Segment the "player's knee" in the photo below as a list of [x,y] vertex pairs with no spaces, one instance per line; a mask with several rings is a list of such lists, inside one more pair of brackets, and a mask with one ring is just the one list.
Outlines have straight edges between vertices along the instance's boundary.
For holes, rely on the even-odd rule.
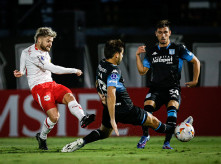
[[75,99],[75,98],[72,93],[67,93],[66,95],[65,93],[64,100],[63,98],[64,103],[68,104],[70,101],[74,101]]
[[58,113],[52,116],[50,116],[50,120],[54,123],[57,123],[60,117],[60,114]]
[[154,116],[153,115],[148,113],[148,116],[146,122],[145,121],[144,126],[148,126],[152,128],[157,128],[159,124],[159,120]]

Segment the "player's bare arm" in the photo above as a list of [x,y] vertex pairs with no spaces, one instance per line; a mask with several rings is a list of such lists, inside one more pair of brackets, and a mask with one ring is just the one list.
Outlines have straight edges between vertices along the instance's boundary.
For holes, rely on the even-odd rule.
[[184,84],[188,87],[193,87],[197,85],[200,71],[200,61],[194,56],[192,60],[190,61],[193,65],[193,80],[189,82],[187,82]]
[[119,135],[119,131],[118,133],[117,125],[115,119],[115,112],[116,96],[116,88],[113,86],[109,86],[107,89],[107,105],[110,117],[110,121],[113,129],[115,132],[118,137]]
[[105,95],[100,93],[99,91],[98,94],[101,100],[102,104],[106,105],[106,99]]
[[22,76],[23,75],[20,71],[16,70],[14,70],[14,76],[18,78]]
[[138,72],[141,74],[139,75],[145,75],[149,69],[149,68],[143,66],[140,56],[141,53],[145,53],[146,52],[145,47],[147,46],[139,46],[136,52],[136,60]]

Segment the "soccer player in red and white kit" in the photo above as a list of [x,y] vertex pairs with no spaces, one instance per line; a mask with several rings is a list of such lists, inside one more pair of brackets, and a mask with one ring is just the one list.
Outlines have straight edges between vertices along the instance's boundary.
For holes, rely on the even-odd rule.
[[26,73],[27,78],[30,89],[34,99],[41,107],[48,116],[44,121],[41,132],[36,134],[36,138],[39,145],[39,149],[48,150],[47,143],[46,144],[47,135],[52,129],[57,122],[59,118],[59,112],[56,105],[58,103],[66,104],[73,115],[77,117],[80,122],[82,128],[86,128],[85,127],[96,119],[94,114],[88,115],[90,114],[85,115],[84,111],[78,103],[72,93],[71,90],[64,86],[55,82],[51,77],[51,73],[58,74],[75,74],[79,77],[82,73],[81,70],[73,68],[67,68],[55,65],[50,62],[51,59],[49,54],[50,48],[51,50],[53,40],[57,35],[55,31],[48,27],[42,27],[38,28],[34,37],[36,43],[23,50],[21,55],[20,62],[20,71],[16,70],[14,72],[14,77],[21,77]]

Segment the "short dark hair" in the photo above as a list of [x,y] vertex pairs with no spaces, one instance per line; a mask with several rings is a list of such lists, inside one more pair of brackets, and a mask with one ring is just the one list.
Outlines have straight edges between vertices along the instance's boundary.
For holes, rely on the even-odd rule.
[[121,53],[124,47],[124,43],[119,39],[115,40],[110,40],[106,42],[104,50],[104,55],[106,59],[109,59],[113,57],[115,53]]
[[170,22],[167,20],[161,20],[157,22],[156,29],[161,28],[168,27],[170,30]]
[[58,34],[49,27],[41,27],[39,28],[38,28],[34,37],[35,43],[37,43],[37,41],[38,37],[42,37],[41,36],[45,37],[50,36],[54,38],[56,38],[57,35]]

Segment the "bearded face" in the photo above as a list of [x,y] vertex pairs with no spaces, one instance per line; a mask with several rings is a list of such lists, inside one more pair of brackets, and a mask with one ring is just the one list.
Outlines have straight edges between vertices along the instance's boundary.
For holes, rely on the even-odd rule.
[[53,38],[54,37],[46,36],[48,37],[43,37],[39,38],[39,42],[38,42],[40,50],[49,52],[52,46]]

